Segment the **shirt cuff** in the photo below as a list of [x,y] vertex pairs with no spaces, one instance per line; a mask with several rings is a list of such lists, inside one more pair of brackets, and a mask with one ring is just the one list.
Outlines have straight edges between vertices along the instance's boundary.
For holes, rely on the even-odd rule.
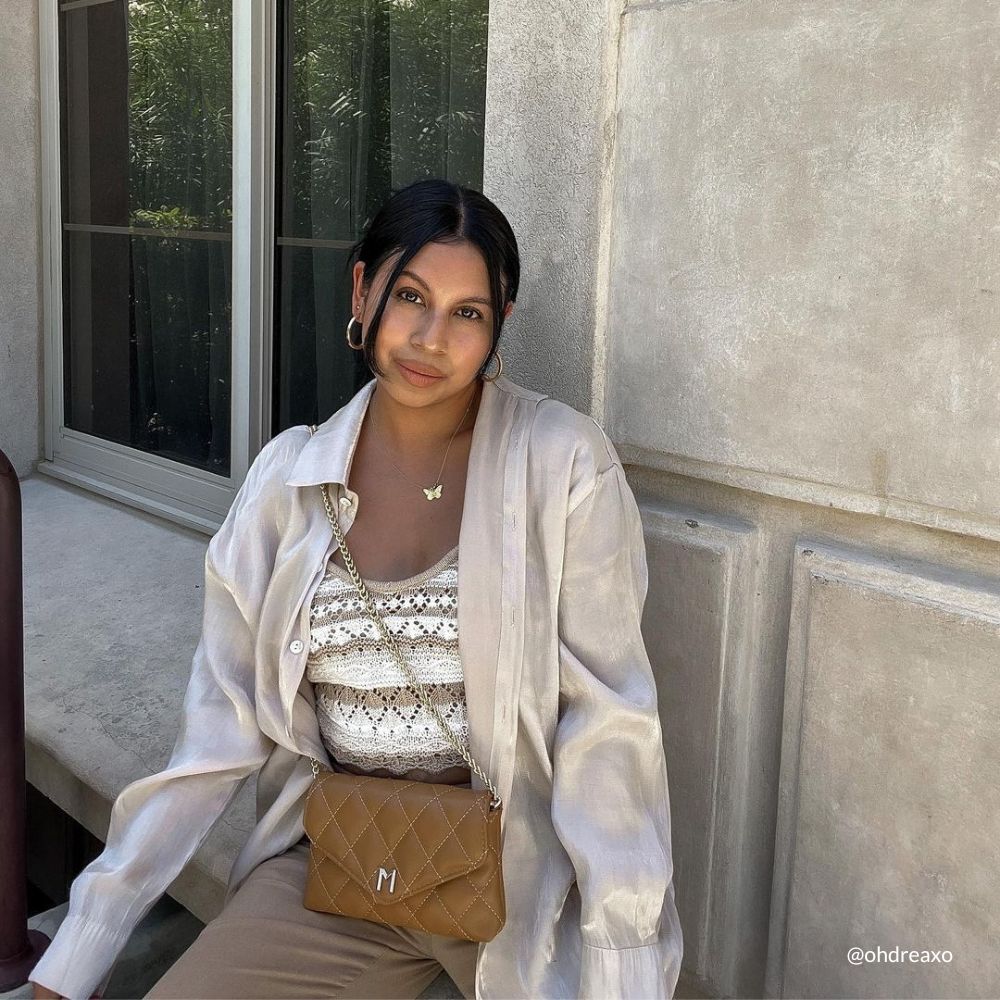
[[29,976],[29,980],[72,1000],[90,1000],[98,988],[103,986],[127,941],[98,924],[78,916],[68,915],[59,926],[55,936]]
[[665,943],[655,942],[649,945],[620,949],[604,948],[584,944],[582,948],[580,984],[578,994],[579,1000],[671,1000],[679,973],[680,956],[675,961],[665,953]]

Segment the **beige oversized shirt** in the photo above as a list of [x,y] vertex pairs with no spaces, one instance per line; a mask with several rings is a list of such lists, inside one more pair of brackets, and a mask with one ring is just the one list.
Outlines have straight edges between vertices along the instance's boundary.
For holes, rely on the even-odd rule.
[[[484,385],[472,440],[459,546],[459,645],[465,678],[470,747],[503,796],[503,857],[507,921],[497,938],[479,945],[476,998],[666,998],[673,995],[681,963],[682,937],[674,900],[667,777],[654,679],[639,628],[647,585],[646,554],[638,509],[613,445],[594,419],[503,377]],[[376,383],[372,379],[311,437],[306,426],[287,429],[267,444],[254,462],[225,521],[207,548],[203,632],[195,652],[178,737],[166,769],[126,786],[114,805],[105,851],[74,880],[67,918],[30,978],[71,998],[87,998],[106,978],[134,928],[188,862],[247,777],[258,771],[258,821],[231,871],[227,900],[257,865],[301,840],[303,799],[312,778],[308,756],[330,763],[319,735],[313,688],[306,678],[310,603],[335,545],[317,484],[327,482],[346,535],[363,500],[346,485],[364,414]]]

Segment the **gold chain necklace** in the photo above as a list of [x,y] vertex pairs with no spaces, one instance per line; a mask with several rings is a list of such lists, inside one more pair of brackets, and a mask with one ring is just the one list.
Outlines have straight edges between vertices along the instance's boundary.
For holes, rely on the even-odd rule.
[[463,424],[475,398],[474,393],[468,407],[452,434],[439,470],[436,483],[429,488],[425,487],[413,480],[403,472],[393,459],[390,452],[375,423],[374,410],[372,414],[372,426],[383,450],[390,462],[403,477],[415,485],[419,485],[427,500],[431,501],[442,497],[443,484],[440,480],[451,445],[459,429]]

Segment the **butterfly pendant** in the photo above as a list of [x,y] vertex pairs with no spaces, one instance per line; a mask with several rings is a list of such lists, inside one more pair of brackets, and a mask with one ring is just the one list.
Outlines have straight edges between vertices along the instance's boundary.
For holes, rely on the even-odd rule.
[[443,485],[439,483],[432,488],[423,488],[423,491],[428,501],[439,499],[442,493]]

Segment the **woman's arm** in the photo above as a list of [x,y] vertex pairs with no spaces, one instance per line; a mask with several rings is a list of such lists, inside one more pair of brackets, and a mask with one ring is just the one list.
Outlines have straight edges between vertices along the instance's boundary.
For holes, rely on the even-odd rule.
[[574,865],[581,898],[582,965],[579,998],[664,998],[672,996],[679,973],[682,950],[681,931],[674,902],[667,776],[655,682],[639,628],[647,589],[646,553],[639,511],[612,445],[606,442],[613,463],[595,476],[591,490],[569,512],[559,608],[560,660],[560,714],[555,736],[552,813],[555,828]]
[[68,912],[53,941],[30,975],[31,981],[72,1000],[89,998],[112,968],[133,930],[200,847],[247,777],[259,770],[274,745],[261,731],[256,720],[254,685],[254,631],[234,597],[232,583],[240,569],[241,553],[265,560],[274,540],[264,536],[273,529],[254,516],[254,499],[259,493],[274,451],[271,445],[258,456],[223,525],[211,541],[206,554],[203,626],[184,699],[179,733],[165,770],[135,781],[121,792],[114,805],[104,851],[78,876],[72,885]]

